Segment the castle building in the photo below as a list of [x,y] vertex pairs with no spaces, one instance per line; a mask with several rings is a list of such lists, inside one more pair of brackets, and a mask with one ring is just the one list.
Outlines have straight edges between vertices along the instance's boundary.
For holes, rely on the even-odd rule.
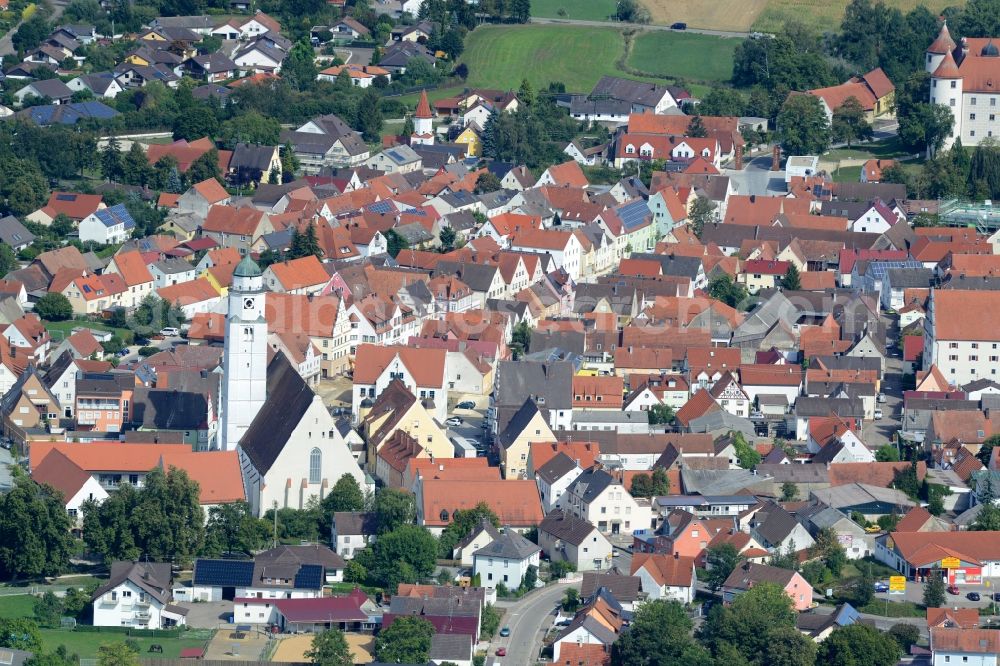
[[1000,138],[1000,49],[991,38],[961,38],[959,44],[953,40],[945,22],[938,36],[926,51],[925,69],[930,75],[930,101],[948,107],[954,117],[953,133],[946,140],[943,147],[947,150],[959,138],[964,146],[974,146],[991,137]]

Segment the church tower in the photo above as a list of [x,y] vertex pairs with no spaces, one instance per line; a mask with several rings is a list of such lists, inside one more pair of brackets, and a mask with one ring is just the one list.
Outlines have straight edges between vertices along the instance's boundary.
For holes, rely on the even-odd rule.
[[267,391],[267,325],[264,315],[265,297],[261,268],[247,255],[234,271],[232,284],[228,293],[228,308],[224,346],[224,371],[221,399],[222,420],[220,434],[222,450],[234,450],[265,402]]
[[427,95],[426,90],[422,90],[420,99],[413,118],[414,131],[410,138],[411,145],[418,144],[432,145],[434,141],[432,114]]

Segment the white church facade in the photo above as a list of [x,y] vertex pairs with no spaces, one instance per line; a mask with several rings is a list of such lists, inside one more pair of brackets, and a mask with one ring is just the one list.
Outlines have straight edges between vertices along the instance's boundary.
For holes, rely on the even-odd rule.
[[314,498],[321,500],[343,474],[350,474],[364,488],[365,476],[337,428],[334,419],[320,397],[315,394],[283,353],[277,351],[268,363],[267,325],[264,315],[264,295],[261,269],[247,256],[237,267],[229,294],[224,356],[222,449],[238,451],[245,493],[254,515],[260,516],[273,507],[302,509]]

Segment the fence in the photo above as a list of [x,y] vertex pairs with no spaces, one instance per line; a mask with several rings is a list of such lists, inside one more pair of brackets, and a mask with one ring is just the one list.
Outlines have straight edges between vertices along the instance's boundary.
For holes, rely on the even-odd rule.
[[177,638],[183,633],[183,629],[153,630],[138,629],[129,627],[109,626],[77,625],[74,631],[89,633],[106,633],[121,634],[138,637],[159,638]]

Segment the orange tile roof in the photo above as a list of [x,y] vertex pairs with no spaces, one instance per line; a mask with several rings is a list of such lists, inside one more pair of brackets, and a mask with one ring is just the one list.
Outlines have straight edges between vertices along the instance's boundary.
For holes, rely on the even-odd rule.
[[675,417],[677,422],[686,427],[692,420],[709,413],[721,410],[721,408],[712,397],[707,390],[701,389],[682,406],[676,413]]
[[308,256],[273,264],[268,268],[287,291],[328,283],[330,277],[317,257],[313,255]]
[[46,205],[47,208],[54,212],[53,217],[57,214],[62,214],[74,220],[79,221],[98,210],[103,202],[102,194],[85,194],[56,191],[52,192]]
[[178,204],[178,201],[181,195],[176,193],[162,192],[159,196],[157,202],[157,206],[163,208],[176,208]]
[[544,517],[535,480],[471,481],[455,481],[430,479],[423,482],[420,492],[424,525],[431,527],[443,527],[450,523],[455,510],[466,510],[474,508],[479,502],[486,502],[497,515],[502,525],[516,527],[537,526]]
[[382,346],[371,344],[362,344],[356,350],[354,384],[374,384],[378,378],[397,356],[410,373],[419,387],[444,387],[445,373],[446,349],[416,349],[405,346]]
[[978,627],[980,623],[980,618],[978,610],[974,608],[926,608],[926,622],[928,627],[954,626],[961,629],[970,629]]
[[341,299],[334,295],[328,295],[312,297],[305,295],[287,294],[268,292],[266,296],[265,309],[265,317],[269,325],[269,330],[276,332],[283,331],[302,332],[313,337],[332,337],[333,328],[336,322]]
[[[889,487],[894,481],[897,474],[905,470],[911,464],[907,462],[879,462],[875,463],[831,463],[829,467],[829,481],[831,487],[855,483],[859,483],[881,487]],[[922,481],[926,474],[927,467],[925,461],[917,462],[917,479]]]
[[645,569],[652,579],[661,586],[680,587],[690,587],[694,578],[695,561],[693,557],[683,556],[672,556],[664,554],[646,553],[634,553],[632,558],[630,574],[634,576],[640,569]]
[[[998,324],[1000,313],[1000,292],[950,290],[935,290],[933,296],[935,337],[939,340],[992,341],[1000,341],[1000,328]],[[977,317],[969,317],[968,313],[979,313]]]
[[199,498],[201,504],[210,505],[242,501],[246,499],[237,451],[209,451],[195,452],[186,447],[186,452],[167,452],[162,455],[162,466],[168,470],[172,467],[184,470],[192,480],[199,484]]
[[158,465],[162,454],[183,454],[191,451],[190,445],[180,444],[133,444],[97,442],[84,444],[59,442],[32,442],[29,453],[30,469],[35,470],[51,451],[58,451],[64,454],[78,466],[88,472],[108,472],[149,471]]
[[127,286],[136,286],[152,282],[153,278],[141,253],[137,251],[128,252],[116,254],[113,259],[114,263]]
[[229,198],[230,196],[223,186],[213,177],[195,184],[192,187],[210,204],[216,204]]
[[726,211],[725,223],[749,226],[769,226],[778,215],[803,214],[808,214],[810,209],[810,202],[802,199],[790,199],[782,197],[771,197],[751,195],[731,195],[728,200]]
[[189,305],[220,297],[219,293],[205,278],[199,278],[192,281],[162,287],[156,290],[159,297],[171,304]]
[[573,187],[586,187],[589,183],[579,164],[572,160],[560,164],[551,166],[546,170],[549,175],[554,181],[556,185],[565,185]]
[[[32,479],[38,483],[51,486],[62,493],[64,502],[72,499],[75,495],[92,476],[90,472],[83,469],[62,452],[57,450],[50,450],[43,460],[32,471]],[[32,448],[36,445],[32,444]]]
[[607,666],[610,662],[610,655],[602,644],[579,644],[571,642],[562,642],[560,646],[560,658],[553,662],[553,666]]
[[419,472],[423,479],[436,479],[456,481],[501,481],[499,467],[490,467],[487,460],[484,456],[475,458],[439,458],[435,460],[428,458],[413,458],[409,460],[407,467],[407,476],[413,480]]
[[622,377],[616,376],[596,376],[574,375],[572,379],[573,407],[580,408],[584,407],[609,409],[614,408],[620,409],[623,404],[624,381]]
[[564,453],[573,460],[577,460],[583,469],[593,466],[600,453],[600,447],[598,442],[566,441],[562,442],[532,442],[529,446],[529,456],[532,468],[536,470],[543,466],[559,453]]

